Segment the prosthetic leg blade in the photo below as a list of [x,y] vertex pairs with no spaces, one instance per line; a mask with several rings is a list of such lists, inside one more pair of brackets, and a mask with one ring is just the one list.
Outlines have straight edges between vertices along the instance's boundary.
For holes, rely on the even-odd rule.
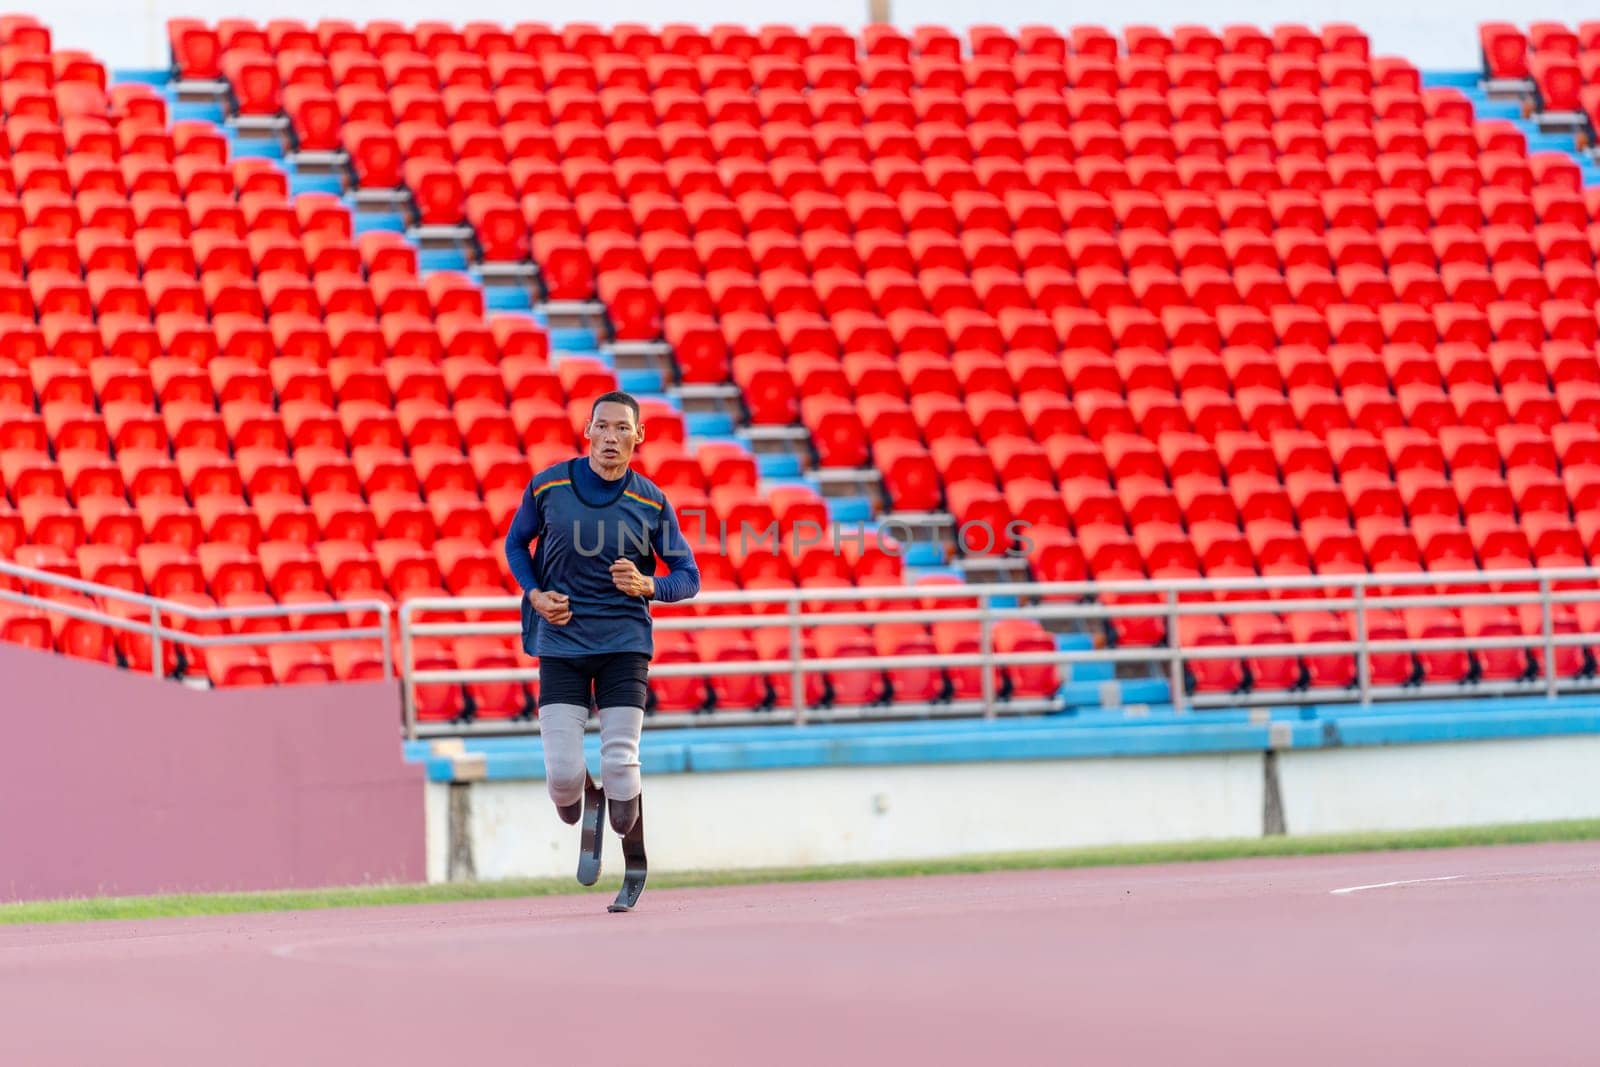
[[583,886],[593,886],[600,878],[604,837],[603,826],[605,818],[605,796],[603,791],[586,772],[586,780],[582,821],[581,849],[576,879]]
[[625,865],[624,880],[615,901],[607,909],[611,912],[629,912],[636,905],[644,888],[647,876],[647,860],[644,836],[644,816],[641,796],[637,817],[630,831],[621,839]]

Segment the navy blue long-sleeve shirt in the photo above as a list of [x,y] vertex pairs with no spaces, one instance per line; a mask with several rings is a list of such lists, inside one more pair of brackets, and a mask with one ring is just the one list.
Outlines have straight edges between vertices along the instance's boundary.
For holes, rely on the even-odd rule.
[[550,467],[532,478],[508,532],[504,549],[510,569],[524,591],[537,590],[567,594],[572,614],[566,625],[552,626],[540,619],[525,596],[522,605],[523,646],[528,655],[561,657],[623,652],[654,653],[648,596],[627,596],[615,588],[609,569],[618,558],[630,558],[643,575],[654,575],[658,558],[667,562],[669,573],[655,578],[654,600],[667,603],[692,598],[700,589],[700,572],[673,510],[660,488],[632,469],[616,482],[600,478],[585,457]]

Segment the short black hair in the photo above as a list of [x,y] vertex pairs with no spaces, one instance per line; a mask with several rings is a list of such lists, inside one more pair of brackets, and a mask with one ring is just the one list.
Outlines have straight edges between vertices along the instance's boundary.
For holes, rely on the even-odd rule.
[[631,409],[636,426],[642,422],[640,406],[637,400],[628,393],[620,391],[611,391],[603,394],[596,398],[591,408],[591,422],[599,405],[605,403],[617,403],[625,405]]

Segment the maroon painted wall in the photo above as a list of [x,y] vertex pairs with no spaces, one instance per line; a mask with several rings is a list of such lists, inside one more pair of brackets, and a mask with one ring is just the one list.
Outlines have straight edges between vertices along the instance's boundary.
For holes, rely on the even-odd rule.
[[378,682],[205,692],[112,668],[0,643],[0,901],[73,896],[293,888],[425,879],[424,769],[403,761],[398,686]]

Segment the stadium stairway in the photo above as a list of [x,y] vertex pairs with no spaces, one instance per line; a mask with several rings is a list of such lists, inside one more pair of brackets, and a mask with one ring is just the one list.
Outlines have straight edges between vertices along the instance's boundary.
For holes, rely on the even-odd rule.
[[[810,472],[806,434],[764,434],[748,425],[739,407],[737,387],[682,387],[668,384],[675,372],[670,346],[663,343],[612,342],[605,309],[600,303],[573,304],[536,299],[537,270],[530,262],[507,271],[506,265],[474,262],[470,227],[424,227],[413,224],[417,209],[407,189],[373,191],[350,188],[325,153],[298,153],[286,144],[287,121],[262,122],[227,113],[228,88],[226,82],[183,82],[170,71],[117,71],[118,80],[157,85],[165,91],[174,119],[198,119],[216,124],[225,133],[235,156],[272,158],[288,172],[292,193],[323,192],[339,195],[350,209],[356,233],[385,229],[402,234],[417,248],[423,277],[432,271],[465,271],[482,287],[488,310],[530,312],[550,333],[552,363],[567,358],[597,359],[617,372],[619,386],[643,400],[664,401],[684,414],[691,449],[703,443],[736,443],[752,453],[767,487],[799,483],[823,494],[833,522],[870,524],[878,508],[866,494],[828,492],[828,479]],[[920,546],[911,556],[927,568],[944,560]],[[872,482],[875,471],[852,472],[856,481]],[[787,445],[778,449],[758,447],[767,442]]]
[[1558,123],[1554,129],[1547,127],[1537,112],[1531,112],[1523,101],[1532,99],[1531,84],[1519,83],[1512,89],[1499,88],[1480,71],[1421,71],[1422,83],[1425,88],[1446,87],[1458,89],[1471,101],[1476,119],[1501,119],[1512,123],[1526,136],[1528,152],[1557,151],[1567,153],[1580,166],[1584,188],[1600,186],[1600,163],[1579,147],[1576,133],[1567,122]]
[[[954,542],[955,519],[947,512],[888,515],[877,469],[820,469],[804,427],[755,427],[745,419],[738,386],[676,386],[675,354],[666,342],[616,342],[603,304],[544,300],[537,268],[531,261],[516,265],[480,261],[471,227],[418,226],[419,211],[412,195],[404,186],[390,190],[360,189],[347,180],[348,159],[342,153],[298,152],[287,118],[235,115],[227,81],[182,81],[175,66],[171,69],[113,71],[110,84],[136,83],[154,86],[165,95],[171,119],[210,122],[226,136],[232,158],[270,158],[287,173],[291,197],[311,192],[338,196],[349,210],[355,235],[381,229],[402,235],[417,251],[420,277],[439,271],[464,272],[483,290],[485,310],[528,313],[548,331],[553,367],[565,359],[596,359],[616,372],[619,387],[645,401],[664,402],[683,414],[691,452],[703,444],[737,445],[753,456],[760,474],[762,494],[785,485],[805,486],[823,498],[831,522],[877,537],[881,520],[895,520],[914,532],[903,553],[906,583],[1022,581],[1030,578],[1025,560],[962,555]],[[1142,668],[1130,668],[1132,677],[1119,677],[1108,664],[1063,665],[1058,696],[1063,708],[1123,712],[1165,707],[1172,696],[1165,677],[1142,677]],[[1048,624],[1059,649],[1089,649],[1095,641],[1072,623]],[[1001,597],[995,606],[1016,607],[1015,597]]]

